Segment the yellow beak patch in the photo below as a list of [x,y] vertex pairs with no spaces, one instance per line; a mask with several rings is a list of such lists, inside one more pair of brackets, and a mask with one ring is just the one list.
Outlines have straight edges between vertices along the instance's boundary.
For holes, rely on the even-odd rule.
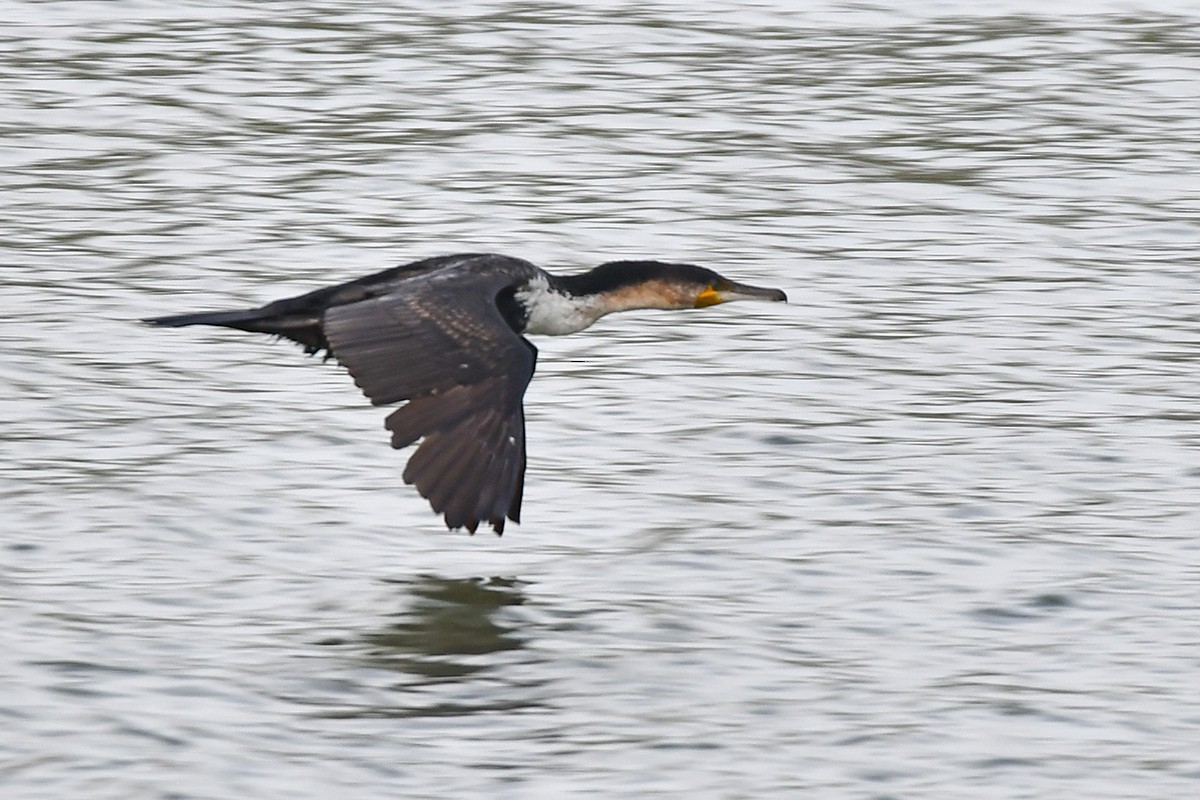
[[710,285],[698,294],[695,301],[695,307],[699,308],[714,305],[723,302],[721,295]]

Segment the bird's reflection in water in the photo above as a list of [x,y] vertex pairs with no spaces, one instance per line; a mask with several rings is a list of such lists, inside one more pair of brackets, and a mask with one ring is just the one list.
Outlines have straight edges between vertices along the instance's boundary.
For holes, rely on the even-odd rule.
[[521,648],[524,643],[513,627],[496,621],[496,612],[506,607],[524,604],[521,581],[502,578],[451,579],[432,576],[421,576],[415,579],[395,582],[406,585],[415,602],[383,630],[366,634],[363,638],[368,648],[368,658],[372,665],[420,676],[432,680],[455,680],[486,670],[490,665],[487,655]]

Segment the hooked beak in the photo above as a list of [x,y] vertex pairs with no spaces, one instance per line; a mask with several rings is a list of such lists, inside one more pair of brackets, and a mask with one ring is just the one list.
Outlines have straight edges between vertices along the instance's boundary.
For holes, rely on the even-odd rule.
[[696,306],[701,307],[739,300],[748,300],[778,302],[786,302],[787,296],[781,289],[764,288],[728,281],[706,289],[697,297]]
[[750,300],[776,302],[787,302],[787,295],[781,289],[755,287],[750,285],[731,282],[729,286],[717,292],[722,302],[727,302],[737,300]]

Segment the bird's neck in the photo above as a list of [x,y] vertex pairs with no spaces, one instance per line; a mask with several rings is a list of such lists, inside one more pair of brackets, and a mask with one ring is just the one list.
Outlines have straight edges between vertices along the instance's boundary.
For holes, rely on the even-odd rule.
[[525,310],[525,333],[559,335],[577,332],[588,327],[601,317],[619,311],[638,309],[677,309],[694,307],[694,298],[688,295],[685,288],[664,279],[633,279],[629,274],[598,274],[598,270],[571,276],[538,275],[516,293],[515,298]]
[[560,286],[558,280],[547,275],[537,275],[524,287],[517,290],[514,297],[524,311],[524,333],[547,335],[563,335],[576,332],[587,328],[608,311],[600,295],[588,294],[574,294],[566,287]]

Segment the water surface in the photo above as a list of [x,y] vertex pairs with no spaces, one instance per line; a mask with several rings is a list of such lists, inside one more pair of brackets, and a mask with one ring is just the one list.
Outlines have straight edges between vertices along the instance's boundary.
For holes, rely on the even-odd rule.
[[[9,798],[477,797],[1185,797],[1196,787],[1200,444],[1196,165],[1200,156],[1200,15],[1186,4],[911,4],[903,11],[875,5],[466,3],[441,12],[357,4],[10,3],[0,40],[4,235],[0,241],[0,720],[0,787]],[[502,251],[566,272],[609,259],[650,256],[703,263],[743,281],[785,288],[792,304],[616,316],[575,337],[539,340],[540,368],[527,397],[531,457],[523,524],[501,538],[447,533],[400,476],[404,455],[389,450],[381,419],[340,370],[285,345],[227,331],[143,329],[140,316],[263,302],[431,254]]]

